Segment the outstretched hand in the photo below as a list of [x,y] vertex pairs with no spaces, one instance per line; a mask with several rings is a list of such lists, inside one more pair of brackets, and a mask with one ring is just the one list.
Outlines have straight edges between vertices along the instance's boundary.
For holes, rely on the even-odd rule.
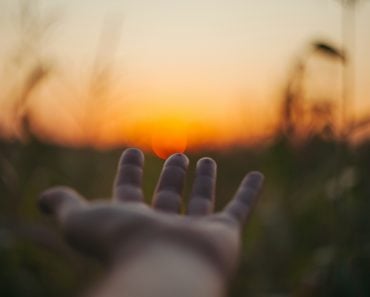
[[163,241],[188,249],[205,257],[223,273],[227,275],[234,270],[239,253],[241,228],[248,218],[262,185],[263,175],[257,172],[250,172],[242,181],[234,197],[220,213],[213,213],[215,196],[216,172],[216,164],[211,158],[203,158],[198,161],[196,168],[196,174],[186,215],[179,214],[185,177],[189,161],[184,154],[175,154],[168,158],[163,167],[153,198],[152,208],[144,203],[142,183],[144,157],[142,151],[135,149],[127,149],[122,155],[119,165],[113,192],[113,201],[99,201],[91,203],[82,198],[75,190],[65,187],[57,187],[49,189],[42,194],[39,202],[42,210],[46,213],[55,215],[61,226],[68,241],[75,247],[83,252],[108,261],[115,261],[133,256],[142,252],[149,246]]

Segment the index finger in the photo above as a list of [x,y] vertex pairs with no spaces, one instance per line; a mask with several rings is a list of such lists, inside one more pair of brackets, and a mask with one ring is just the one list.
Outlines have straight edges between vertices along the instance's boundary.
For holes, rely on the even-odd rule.
[[123,202],[140,202],[144,200],[144,197],[142,189],[142,178],[143,174],[144,154],[138,149],[130,148],[125,150],[122,154],[119,164],[118,168],[113,192],[113,196],[115,200]]
[[262,188],[264,177],[261,172],[254,171],[247,174],[241,183],[234,197],[228,204],[223,211],[234,220],[240,224],[244,224],[249,216],[252,209],[255,203]]

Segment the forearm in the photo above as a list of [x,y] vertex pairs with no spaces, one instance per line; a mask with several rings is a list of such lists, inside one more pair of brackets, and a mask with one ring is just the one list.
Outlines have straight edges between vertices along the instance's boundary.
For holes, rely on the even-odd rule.
[[147,248],[139,254],[123,261],[116,266],[90,296],[93,297],[221,297],[225,295],[225,280],[221,273],[202,256],[186,248],[164,242]]

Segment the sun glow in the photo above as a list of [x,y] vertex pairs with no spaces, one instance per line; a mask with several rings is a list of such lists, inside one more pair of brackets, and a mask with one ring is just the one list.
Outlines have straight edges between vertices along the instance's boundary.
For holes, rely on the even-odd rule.
[[184,124],[175,119],[162,119],[154,128],[152,133],[151,140],[151,147],[154,153],[160,158],[165,159],[172,154],[177,153],[183,153],[187,146],[187,134],[185,129]]
[[[164,158],[174,152],[223,149],[239,145],[254,145],[272,137],[280,125],[282,97],[290,67],[305,46],[320,32],[340,45],[339,25],[340,7],[333,2],[333,7],[325,9],[318,3],[307,1],[307,6],[292,0],[287,9],[276,9],[273,3],[253,3],[253,10],[247,1],[161,1],[160,5],[155,1],[107,1],[56,1],[68,10],[68,17],[58,21],[58,29],[47,31],[38,49],[38,37],[32,44],[32,51],[22,50],[15,60],[11,54],[18,46],[18,40],[30,41],[40,33],[38,24],[48,23],[42,19],[29,22],[36,26],[18,31],[13,14],[17,1],[0,1],[1,22],[0,33],[5,42],[0,44],[0,76],[0,138],[13,139],[21,138],[25,129],[39,140],[66,146],[107,149],[135,146]],[[370,66],[368,34],[369,6],[363,5],[358,17],[358,52],[352,60],[362,62],[356,66],[356,83],[352,118],[368,117],[370,91],[367,72]],[[304,90],[312,89],[312,96],[329,95],[340,100],[333,83],[323,80],[319,74],[316,78],[324,84],[322,94],[308,84]],[[54,7],[53,1],[40,1],[40,5],[29,6],[35,9],[40,8],[43,13],[35,12],[35,16],[48,16],[47,11]],[[35,84],[33,75],[45,66],[51,67],[44,78]],[[121,13],[126,16],[121,29]],[[107,20],[112,16],[117,17],[117,22]],[[281,26],[282,16],[288,25]],[[312,15],[319,16],[312,23]],[[28,117],[17,117],[24,112]],[[18,35],[24,31],[28,36]],[[330,80],[338,76],[330,75]],[[340,77],[341,71],[335,71]]]

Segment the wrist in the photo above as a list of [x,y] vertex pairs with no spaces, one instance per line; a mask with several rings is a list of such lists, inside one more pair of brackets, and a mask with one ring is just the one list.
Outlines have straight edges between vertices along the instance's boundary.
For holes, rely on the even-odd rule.
[[115,264],[108,276],[95,292],[94,297],[130,297],[132,296],[141,297],[221,297],[225,296],[226,280],[203,256],[193,250],[168,241],[157,241],[150,244],[139,250],[134,253],[121,255]]
[[[224,239],[211,236],[197,229],[184,228],[183,230],[167,228],[163,230],[158,230],[154,232],[149,232],[128,240],[121,245],[119,247],[113,261],[122,263],[134,258],[139,257],[156,247],[161,246],[183,251],[196,257],[207,265],[217,273],[226,282],[231,276],[235,269],[237,257],[239,253],[238,248],[239,239],[231,238]],[[231,248],[232,245],[236,248]]]

